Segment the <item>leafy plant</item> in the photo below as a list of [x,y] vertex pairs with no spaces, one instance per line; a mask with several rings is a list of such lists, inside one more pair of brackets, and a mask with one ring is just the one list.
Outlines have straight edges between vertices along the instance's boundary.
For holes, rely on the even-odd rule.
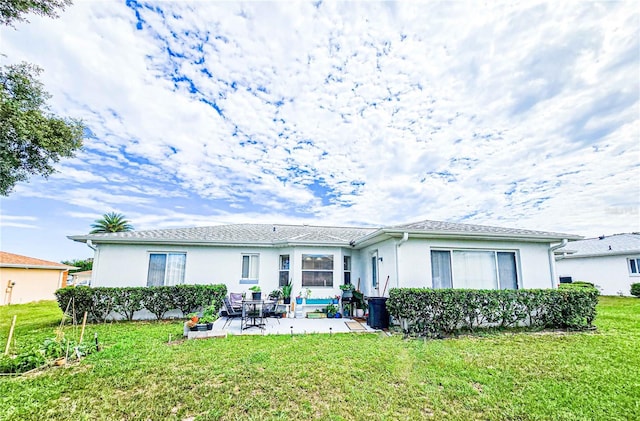
[[92,231],[90,231],[90,234],[104,233],[125,232],[133,230],[133,226],[126,220],[124,215],[114,212],[111,212],[103,214],[102,218],[98,219],[91,225]]
[[261,292],[261,289],[259,285],[255,285],[249,288],[249,290],[253,292]]
[[592,287],[577,289],[543,290],[477,290],[398,288],[391,289],[390,296],[386,303],[388,311],[399,321],[405,334],[432,337],[495,326],[504,328],[519,326],[580,329],[590,328],[596,315],[598,291]]
[[292,284],[290,283],[287,284],[282,286],[281,288],[282,292],[282,296],[285,298],[287,298],[291,297],[292,288]]
[[337,306],[333,304],[330,304],[326,306],[326,312],[328,317],[333,317],[338,311],[338,310]]
[[338,287],[343,291],[353,290],[356,288],[352,285],[354,284],[343,284]]
[[634,283],[630,285],[632,286],[631,287],[630,291],[631,295],[635,296],[640,298],[640,283]]
[[274,300],[278,300],[282,298],[283,297],[283,293],[281,289],[275,289],[277,290],[273,290],[269,295],[269,299],[270,298]]

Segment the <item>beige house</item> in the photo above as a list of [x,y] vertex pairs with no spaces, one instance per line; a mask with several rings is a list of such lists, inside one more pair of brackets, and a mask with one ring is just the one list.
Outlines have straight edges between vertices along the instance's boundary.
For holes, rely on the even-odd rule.
[[68,271],[75,268],[64,264],[0,251],[0,284],[3,293],[0,305],[25,303],[42,300],[55,300],[54,292],[59,288],[66,286]]

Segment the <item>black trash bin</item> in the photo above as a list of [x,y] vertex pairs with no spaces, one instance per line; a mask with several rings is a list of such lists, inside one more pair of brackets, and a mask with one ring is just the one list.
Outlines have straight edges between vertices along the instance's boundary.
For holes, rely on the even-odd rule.
[[387,297],[368,297],[368,315],[367,324],[371,327],[375,329],[385,329],[389,327],[389,314],[386,308],[386,303]]

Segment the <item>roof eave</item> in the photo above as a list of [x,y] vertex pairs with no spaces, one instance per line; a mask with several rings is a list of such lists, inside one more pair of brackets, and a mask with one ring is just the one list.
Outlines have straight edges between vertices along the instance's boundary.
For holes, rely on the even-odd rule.
[[39,269],[56,270],[65,271],[69,270],[78,269],[77,267],[69,266],[62,266],[42,265],[24,264],[0,263],[0,267],[5,268],[10,268],[33,269]]
[[182,245],[230,247],[274,247],[305,246],[340,247],[349,247],[349,241],[290,241],[286,240],[280,241],[259,241],[253,242],[241,241],[237,242],[227,241],[201,240],[173,239],[152,239],[130,238],[99,238],[84,236],[67,236],[70,240],[86,243],[87,240],[91,240],[95,244],[139,244],[146,245],[150,244],[163,245]]
[[[398,238],[403,236],[406,231],[411,238],[450,239],[463,239],[496,240],[519,241],[548,243],[559,242],[565,239],[570,240],[578,240],[583,238],[582,236],[570,235],[571,234],[561,235],[516,234],[510,233],[487,233],[465,232],[441,231],[427,231],[384,229],[380,229],[356,241],[356,247],[364,247],[389,238]],[[383,238],[376,240],[378,236],[383,236]]]
[[598,253],[583,254],[561,255],[556,255],[556,260],[573,259],[585,258],[596,257],[604,257],[623,256],[627,256],[640,254],[640,249],[634,249],[632,250],[615,250]]

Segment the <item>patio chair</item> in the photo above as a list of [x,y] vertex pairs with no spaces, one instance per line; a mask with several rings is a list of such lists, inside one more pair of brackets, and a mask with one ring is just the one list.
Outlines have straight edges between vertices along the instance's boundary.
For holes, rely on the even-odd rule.
[[229,298],[225,297],[223,301],[223,304],[225,308],[225,311],[227,319],[224,325],[223,324],[223,329],[235,318],[241,318],[243,315],[242,308],[238,309],[234,309],[231,304]]
[[242,302],[243,300],[242,293],[230,293],[229,296],[230,307],[235,310],[238,311],[242,311]]

